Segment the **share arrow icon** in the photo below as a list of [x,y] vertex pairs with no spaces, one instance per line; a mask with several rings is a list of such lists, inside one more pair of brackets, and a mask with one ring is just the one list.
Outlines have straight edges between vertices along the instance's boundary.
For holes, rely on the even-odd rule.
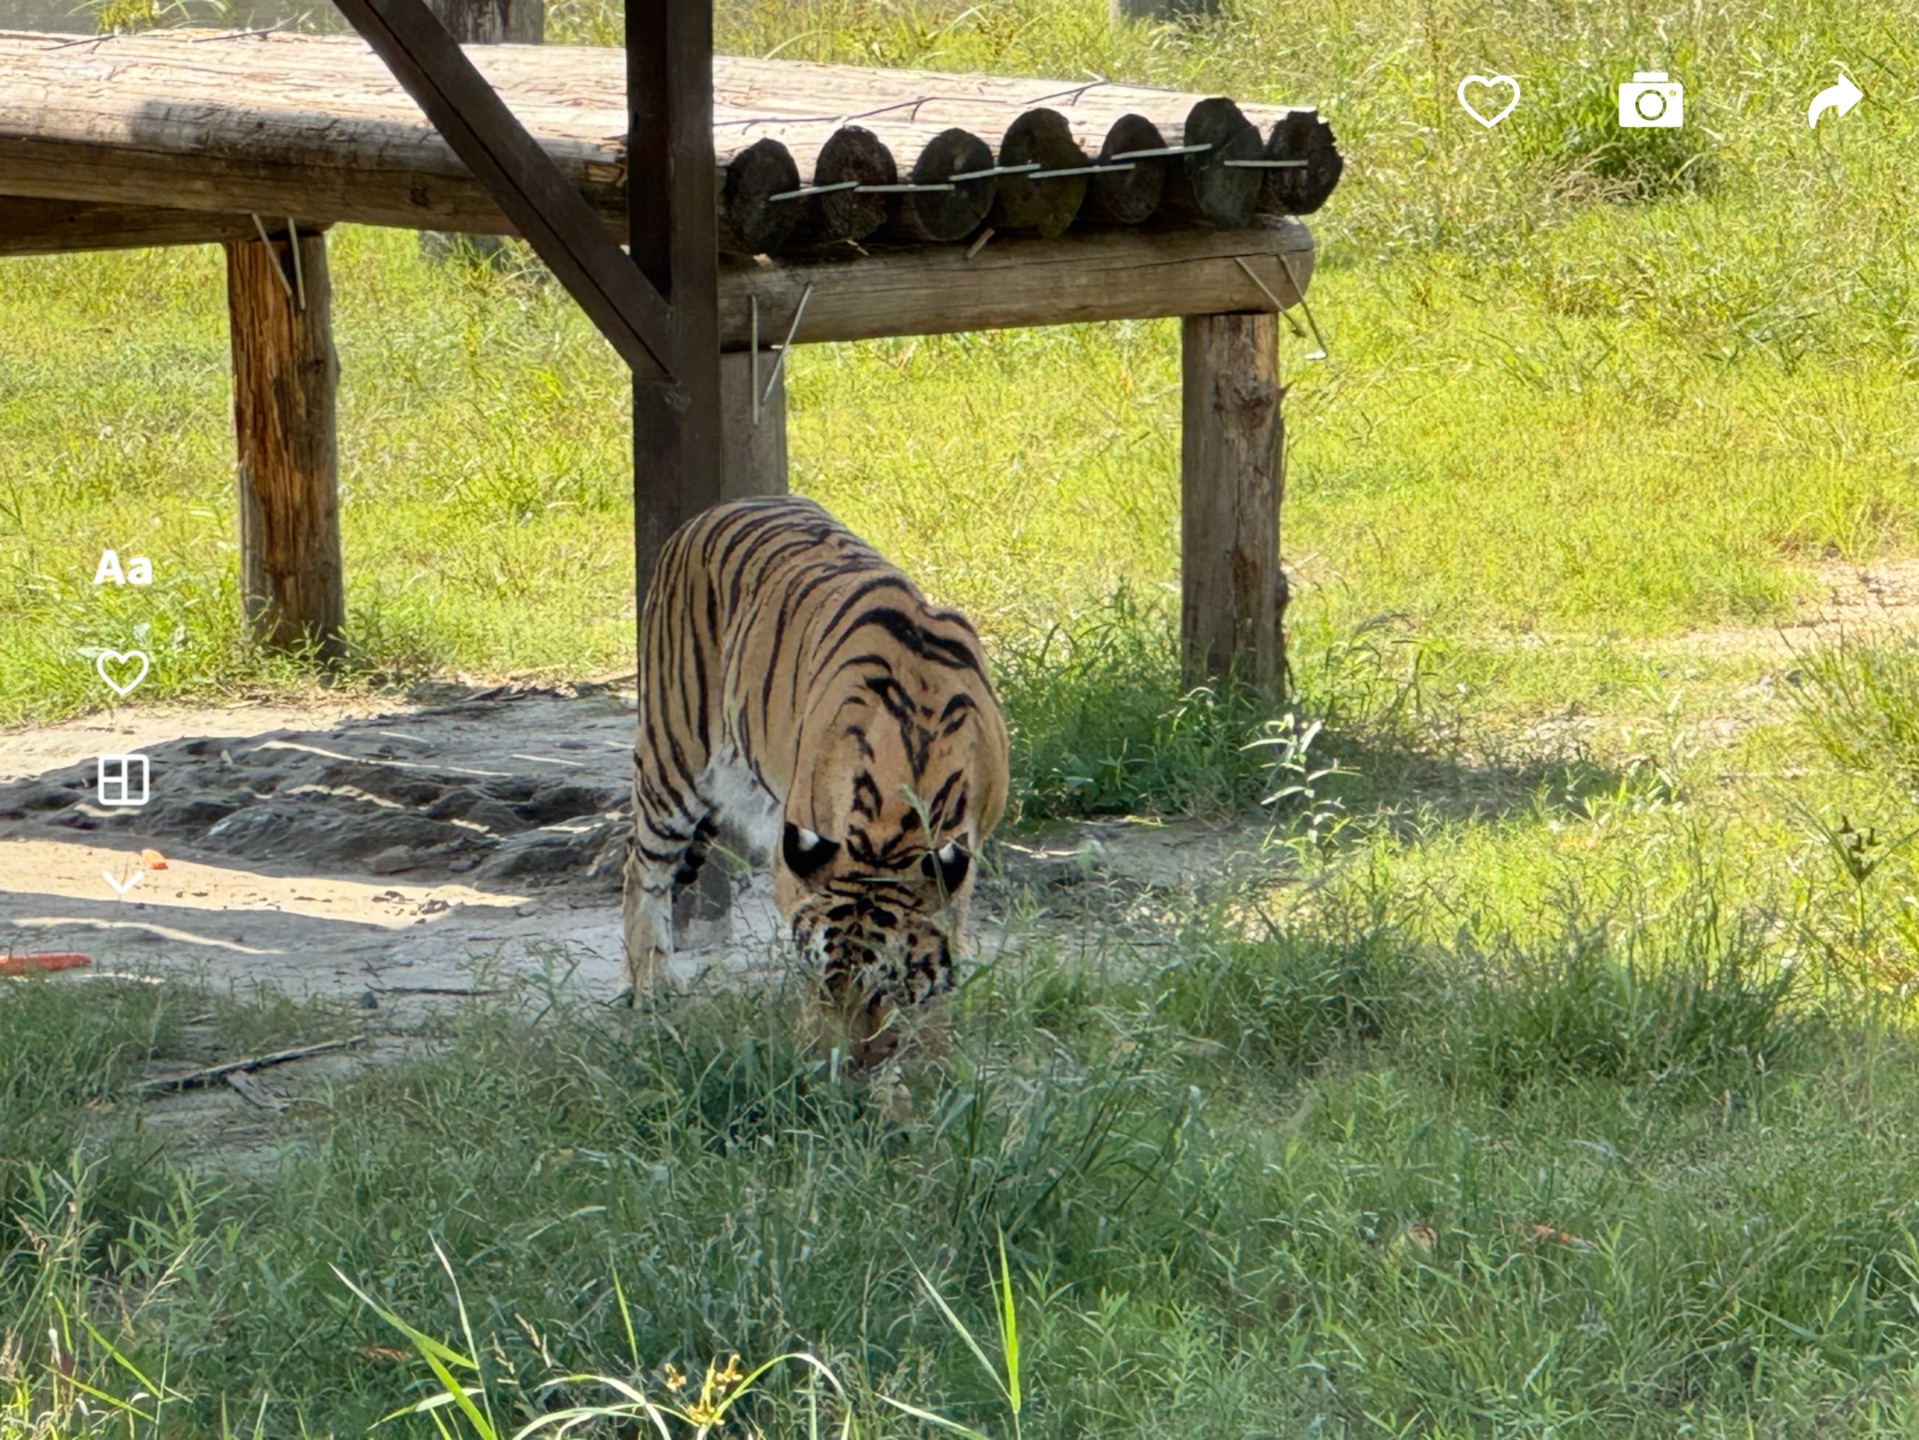
[[1843,117],[1863,98],[1863,94],[1849,78],[1842,72],[1837,83],[1818,94],[1812,101],[1808,111],[1809,127],[1816,128],[1821,115],[1829,109]]

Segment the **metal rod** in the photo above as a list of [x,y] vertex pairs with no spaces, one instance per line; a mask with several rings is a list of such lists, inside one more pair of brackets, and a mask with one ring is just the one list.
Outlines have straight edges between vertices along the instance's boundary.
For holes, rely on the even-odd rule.
[[1303,357],[1308,360],[1324,360],[1328,358],[1327,347],[1305,296],[1304,289],[1299,283],[1297,276],[1285,251],[1275,250],[1274,254],[1286,271],[1310,326],[1318,349]]
[[809,281],[804,288],[786,337],[781,346],[767,383],[764,399],[770,401],[771,392],[780,377],[787,351],[792,344],[807,304],[814,289],[813,283]]
[[235,39],[260,38],[285,30],[296,22],[291,17],[264,28],[250,28],[192,38],[185,43],[193,44],[215,42]]
[[1249,266],[1243,257],[1236,256],[1232,258],[1273,305],[1276,313],[1285,321],[1296,338],[1304,338],[1306,333],[1273,293]]
[[296,284],[298,309],[303,312],[306,307],[306,294],[304,284],[303,268],[300,256],[299,239],[295,219],[289,215],[288,220],[290,249]]
[[[918,110],[928,104],[952,100],[952,96],[924,95],[888,103],[865,111],[831,114],[754,116],[716,120],[715,128],[807,124],[831,124],[837,126],[903,109],[913,110],[912,120],[916,121]],[[1115,83],[1102,77],[1065,90],[1029,98],[1013,98],[973,96],[969,103],[988,106],[1001,105],[1026,109],[1059,100],[1070,107],[1094,89]],[[69,44],[96,43],[96,37],[84,37]],[[778,49],[761,58],[772,59]]]
[[1202,153],[1213,148],[1211,143],[1165,146],[1117,153],[1108,158],[1115,160],[1135,160],[1153,158],[1160,158],[1190,154]]
[[997,165],[981,169],[963,172],[956,172],[949,176],[950,180],[956,182],[980,179],[1004,175],[1017,175],[1041,170],[1043,162],[1035,161],[1014,165]]
[[256,213],[250,215],[262,243],[266,250],[275,272],[281,282],[290,301],[295,297],[293,287],[272,252],[272,243],[262,221]]
[[908,193],[947,192],[954,191],[957,187],[951,183],[909,183],[904,182],[891,184],[861,184],[856,187],[856,193]]
[[768,197],[768,203],[795,200],[857,188],[861,182],[853,180],[823,185],[802,186],[796,189],[777,193]]
[[1264,169],[1305,169],[1309,162],[1305,160],[1262,159],[1227,159],[1222,162],[1226,167]]
[[1275,313],[1283,313],[1286,309],[1270,289],[1255,273],[1243,257],[1235,255],[1232,259],[1274,307]]
[[1118,164],[1097,163],[1081,166],[1035,171],[1029,178],[1036,180],[1085,174],[1112,173],[1130,170],[1137,167],[1132,161]]
[[989,226],[968,246],[964,253],[964,259],[970,260],[975,257],[994,236],[995,230]]

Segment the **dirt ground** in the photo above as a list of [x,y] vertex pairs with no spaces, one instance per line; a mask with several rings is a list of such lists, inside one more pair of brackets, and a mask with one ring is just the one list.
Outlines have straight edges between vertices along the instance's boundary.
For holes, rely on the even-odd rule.
[[[301,996],[360,997],[370,1008],[386,996],[471,988],[476,964],[516,969],[564,960],[593,991],[618,986],[619,820],[632,713],[612,691],[573,692],[478,692],[450,703],[112,712],[0,739],[0,950],[87,953],[95,971],[193,972],[219,988],[259,986]],[[150,757],[151,799],[138,809],[103,807],[94,790],[95,756],[136,751]]]
[[[303,706],[161,707],[112,711],[0,737],[0,957],[77,952],[90,963],[52,977],[55,984],[188,980],[225,994],[279,993],[331,1003],[353,1047],[153,1100],[148,1126],[176,1130],[195,1152],[239,1164],[270,1153],[289,1100],[411,1046],[433,1012],[473,995],[529,993],[549,983],[604,1001],[620,992],[620,873],[634,716],[631,690],[583,684],[553,689],[462,690],[416,701],[352,700]],[[1234,868],[1262,864],[1257,828],[1113,822],[1001,840],[971,928],[979,951],[1000,956],[1036,934],[1084,943],[1093,912],[1101,934],[1162,927],[1170,897]],[[728,920],[690,925],[672,969],[677,981],[723,983],[777,971],[783,961],[769,881],[734,863]],[[132,752],[149,757],[150,800],[135,809],[102,805],[96,789],[97,757]],[[240,1058],[210,1030],[153,1072],[155,1077]]]
[[[499,983],[560,970],[594,997],[618,992],[620,875],[633,722],[632,694],[610,686],[541,690],[493,689],[428,703],[337,703],[304,708],[158,709],[112,712],[0,738],[0,953],[84,952],[97,973],[192,974],[220,988],[256,986],[299,996],[355,1000],[370,1009],[393,997],[469,992],[483,975]],[[1157,888],[1215,872],[1230,852],[1256,850],[1257,833],[1241,828],[1113,822],[1004,841],[996,891],[1058,897],[1093,882]],[[777,926],[768,884],[740,868],[725,938],[708,928],[675,958],[674,975],[685,981],[719,963],[740,970],[777,962]],[[136,809],[101,805],[94,786],[97,756],[138,752],[150,758],[150,800]],[[985,931],[998,930],[990,901],[979,906]]]
[[[0,953],[84,952],[94,972],[192,973],[221,988],[255,986],[376,1006],[404,997],[471,991],[480,973],[508,983],[514,975],[559,973],[597,997],[619,989],[619,874],[634,703],[629,687],[587,683],[550,689],[442,689],[427,698],[346,700],[295,707],[121,709],[0,737]],[[1235,857],[1260,866],[1260,828],[1114,822],[1001,841],[999,881],[984,894],[982,935],[995,929],[994,902],[1044,914],[1094,882],[1108,920],[1124,920],[1107,890],[1187,888]],[[1836,564],[1821,570],[1827,593],[1783,626],[1692,633],[1654,647],[1703,655],[1750,648],[1790,658],[1790,648],[1919,616],[1919,565],[1884,565],[1864,573]],[[776,923],[766,883],[741,874],[727,937],[700,931],[674,965],[683,981],[720,963],[738,969],[777,963]],[[106,808],[94,794],[96,756],[139,751],[151,760],[151,800],[139,809]]]

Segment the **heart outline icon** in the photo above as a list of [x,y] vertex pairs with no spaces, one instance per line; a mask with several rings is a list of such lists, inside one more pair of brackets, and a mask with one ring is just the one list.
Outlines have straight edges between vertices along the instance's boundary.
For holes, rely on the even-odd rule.
[[[136,650],[125,652],[102,651],[96,658],[96,670],[104,682],[123,698],[144,681],[150,671],[150,659],[144,652]],[[121,683],[108,669],[109,661],[119,666],[138,660],[138,671],[131,680]]]
[[[1480,76],[1475,74],[1464,77],[1457,88],[1456,96],[1463,109],[1488,130],[1496,127],[1517,105],[1521,97],[1521,89],[1516,79],[1509,75]],[[1466,97],[1467,87],[1476,84],[1491,88],[1502,85],[1509,86],[1513,95],[1503,109],[1489,119],[1483,115]]]

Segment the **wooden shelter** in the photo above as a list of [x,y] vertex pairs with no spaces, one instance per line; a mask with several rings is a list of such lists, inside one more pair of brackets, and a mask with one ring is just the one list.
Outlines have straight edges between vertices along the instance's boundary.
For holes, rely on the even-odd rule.
[[1322,204],[1340,177],[1331,131],[1313,111],[1121,86],[712,57],[704,0],[630,0],[628,51],[454,43],[418,0],[338,0],[365,38],[179,31],[96,38],[0,32],[0,255],[217,240],[229,253],[244,589],[259,632],[271,642],[336,644],[342,618],[325,227],[341,221],[525,236],[635,370],[636,517],[642,585],[656,545],[685,516],[722,498],[786,488],[781,354],[794,343],[1117,318],[1184,317],[1184,634],[1193,677],[1235,669],[1275,687],[1283,672],[1278,526],[1281,481],[1277,314],[1303,299],[1314,245],[1297,218]]

